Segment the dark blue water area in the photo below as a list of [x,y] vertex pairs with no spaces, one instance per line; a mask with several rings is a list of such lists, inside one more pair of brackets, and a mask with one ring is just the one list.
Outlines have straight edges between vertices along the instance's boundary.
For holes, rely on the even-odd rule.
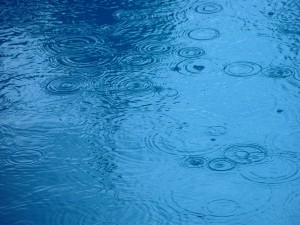
[[73,0],[0,0],[0,225],[300,225],[300,0]]

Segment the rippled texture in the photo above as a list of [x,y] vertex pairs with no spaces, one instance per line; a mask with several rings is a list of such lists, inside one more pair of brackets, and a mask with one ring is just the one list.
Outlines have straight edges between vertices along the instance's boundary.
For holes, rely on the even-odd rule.
[[300,72],[299,43],[300,3],[296,0],[273,1],[191,0],[1,0],[0,9],[0,225],[246,225],[299,225],[300,217]]

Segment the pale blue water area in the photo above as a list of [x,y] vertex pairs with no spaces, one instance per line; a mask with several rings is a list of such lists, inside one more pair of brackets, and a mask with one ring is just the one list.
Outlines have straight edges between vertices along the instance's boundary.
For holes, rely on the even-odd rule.
[[0,0],[0,198],[0,225],[300,225],[300,60],[300,0],[215,0],[209,1],[179,0]]

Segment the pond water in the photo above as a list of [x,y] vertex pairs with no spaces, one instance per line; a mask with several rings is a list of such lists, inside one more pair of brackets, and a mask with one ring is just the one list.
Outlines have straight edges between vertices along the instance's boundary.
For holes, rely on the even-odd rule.
[[132,0],[0,0],[0,221],[2,225],[220,225],[300,225],[300,220],[300,35],[300,2],[296,0]]

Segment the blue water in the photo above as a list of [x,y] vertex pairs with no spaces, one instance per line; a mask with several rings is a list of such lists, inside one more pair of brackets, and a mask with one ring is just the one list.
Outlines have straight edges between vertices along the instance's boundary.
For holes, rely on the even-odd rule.
[[0,225],[300,225],[300,217],[300,4],[299,0],[215,0],[209,1],[181,0],[0,0]]

